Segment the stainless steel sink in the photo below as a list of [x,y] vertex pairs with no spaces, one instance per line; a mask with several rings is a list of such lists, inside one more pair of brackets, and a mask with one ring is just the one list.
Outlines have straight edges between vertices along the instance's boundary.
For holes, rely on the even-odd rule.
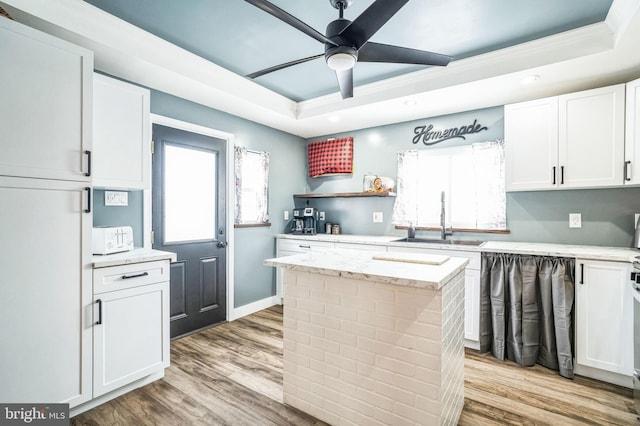
[[401,238],[392,242],[408,242],[413,243],[434,244],[457,245],[461,245],[478,246],[482,245],[485,241],[465,240],[439,239],[417,238]]

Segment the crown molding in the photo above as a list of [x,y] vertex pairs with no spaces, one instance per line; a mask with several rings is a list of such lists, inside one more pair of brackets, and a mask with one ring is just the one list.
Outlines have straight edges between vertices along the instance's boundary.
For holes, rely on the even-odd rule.
[[[639,0],[614,0],[606,21],[481,55],[452,62],[445,68],[433,67],[378,82],[355,87],[353,98],[342,100],[338,93],[300,102],[291,100],[125,22],[81,0],[0,0],[0,4],[18,21],[94,51],[96,69],[120,78],[305,138],[358,129],[508,103],[516,99],[539,97],[562,92],[574,87],[587,88],[618,81],[625,76],[637,76],[640,72],[640,59],[633,48],[640,32]],[[519,85],[519,78],[534,72],[545,76],[532,87],[524,89]],[[407,109],[403,102],[410,97],[418,100],[418,107]],[[338,122],[329,121],[329,116],[341,116]]]

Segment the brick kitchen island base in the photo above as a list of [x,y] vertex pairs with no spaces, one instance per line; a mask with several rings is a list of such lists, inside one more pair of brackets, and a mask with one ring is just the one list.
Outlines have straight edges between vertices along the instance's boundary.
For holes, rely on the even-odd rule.
[[[392,425],[418,425],[457,424],[464,402],[464,267],[466,260],[452,258],[441,266],[404,264],[400,266],[415,271],[440,268],[443,277],[440,282],[397,279],[391,270],[388,277],[375,276],[364,264],[372,261],[350,253],[338,253],[338,257],[346,264],[356,265],[357,272],[304,267],[299,263],[287,266],[282,263],[304,255],[269,260],[265,263],[284,268],[284,402],[333,425],[369,424]],[[382,261],[381,268],[398,266]],[[312,263],[316,265],[320,254],[316,253]],[[350,262],[345,256],[357,257]],[[328,252],[326,256],[337,256]]]

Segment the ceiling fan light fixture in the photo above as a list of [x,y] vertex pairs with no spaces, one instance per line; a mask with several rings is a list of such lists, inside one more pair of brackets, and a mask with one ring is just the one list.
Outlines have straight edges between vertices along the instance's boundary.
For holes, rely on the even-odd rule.
[[342,71],[347,70],[353,68],[356,62],[356,57],[351,54],[343,52],[339,52],[327,57],[326,61],[329,68],[335,71]]

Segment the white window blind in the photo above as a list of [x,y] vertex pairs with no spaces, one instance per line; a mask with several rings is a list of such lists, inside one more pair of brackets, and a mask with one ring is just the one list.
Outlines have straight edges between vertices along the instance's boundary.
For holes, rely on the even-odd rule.
[[268,210],[268,196],[269,162],[270,154],[266,152],[251,151],[241,147],[235,147],[235,175],[236,189],[235,212],[235,224],[262,223],[266,223],[269,221]]
[[394,224],[406,226],[412,223],[417,227],[432,227],[440,225],[441,193],[445,193],[446,224],[455,228],[495,230],[506,230],[506,199],[504,181],[504,148],[503,141],[494,141],[460,147],[422,150],[411,150],[398,153],[397,195],[392,220]]

